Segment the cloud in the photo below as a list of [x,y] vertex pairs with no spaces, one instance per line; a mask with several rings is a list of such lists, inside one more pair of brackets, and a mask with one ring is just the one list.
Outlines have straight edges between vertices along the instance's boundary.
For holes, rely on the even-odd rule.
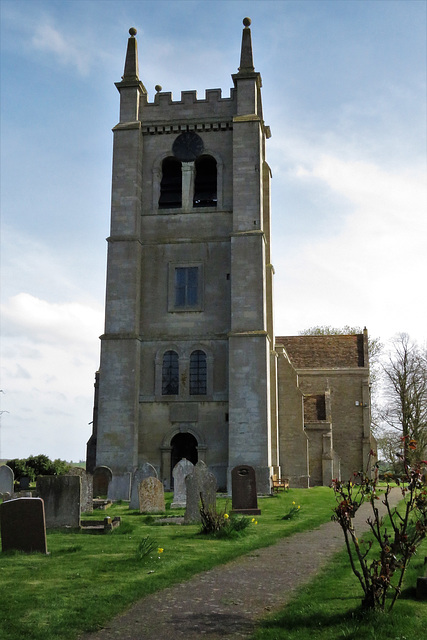
[[91,58],[88,51],[83,48],[75,39],[66,36],[63,32],[59,32],[52,24],[46,22],[35,25],[35,33],[32,39],[32,45],[38,50],[52,55],[63,65],[76,67],[80,74],[86,76],[90,70],[90,64]]
[[280,290],[276,312],[278,333],[295,333],[308,326],[320,324],[344,325],[366,325],[377,335],[388,337],[399,331],[406,331],[416,337],[425,337],[426,302],[420,291],[420,282],[427,269],[425,246],[427,223],[425,213],[427,202],[427,185],[420,170],[391,171],[369,162],[351,161],[329,154],[319,154],[312,164],[299,164],[294,175],[308,185],[315,180],[333,193],[345,198],[348,203],[345,214],[336,226],[330,225],[327,235],[301,235],[296,245],[287,247],[274,261],[277,275],[276,290]]
[[66,344],[71,345],[77,343],[81,346],[86,343],[92,344],[96,337],[102,324],[102,315],[99,309],[95,309],[76,302],[58,303],[50,303],[27,293],[19,293],[9,299],[8,304],[3,306],[2,311],[4,326],[4,335],[11,336],[25,336],[35,343],[40,342],[47,344]]

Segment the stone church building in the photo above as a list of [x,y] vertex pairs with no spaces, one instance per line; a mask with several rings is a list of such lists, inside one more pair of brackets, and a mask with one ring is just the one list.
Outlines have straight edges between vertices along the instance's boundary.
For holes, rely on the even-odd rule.
[[183,91],[178,101],[158,86],[152,102],[139,76],[136,31],[130,28],[123,78],[116,85],[120,95],[120,121],[114,128],[111,223],[108,245],[105,332],[101,337],[101,361],[96,380],[93,432],[87,446],[87,469],[106,464],[116,474],[129,473],[146,461],[154,465],[167,490],[171,487],[173,466],[182,458],[205,461],[218,480],[218,488],[230,490],[231,470],[239,463],[255,467],[259,493],[270,493],[272,474],[289,477],[291,486],[300,487],[327,484],[336,476],[346,477],[362,467],[371,447],[369,373],[366,331],[359,335],[275,337],[273,323],[273,269],[270,251],[270,169],[266,160],[266,147],[271,133],[264,121],[261,96],[261,75],[254,69],[250,20],[245,17],[239,65],[229,97],[223,97],[220,89],[209,89],[200,100],[194,91]]

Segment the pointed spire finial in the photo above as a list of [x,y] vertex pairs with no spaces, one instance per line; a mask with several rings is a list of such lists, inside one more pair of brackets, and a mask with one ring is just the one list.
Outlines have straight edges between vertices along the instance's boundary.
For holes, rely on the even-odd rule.
[[243,19],[243,24],[245,28],[243,30],[242,36],[241,57],[240,61],[239,72],[254,72],[253,56],[252,52],[251,29],[250,31],[251,20],[248,16]]
[[128,40],[127,50],[124,69],[124,73],[122,77],[122,81],[135,81],[135,80],[139,81],[138,57],[137,50],[137,42],[135,38],[137,33],[137,29],[133,27],[129,29],[129,33],[131,37]]

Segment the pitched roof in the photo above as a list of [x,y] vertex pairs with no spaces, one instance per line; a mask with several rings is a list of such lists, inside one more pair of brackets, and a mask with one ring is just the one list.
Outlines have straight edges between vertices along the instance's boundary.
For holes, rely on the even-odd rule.
[[276,337],[276,344],[283,345],[288,355],[291,362],[296,369],[313,368],[353,368],[365,366],[364,361],[364,347],[363,334],[356,334],[352,335],[309,335]]

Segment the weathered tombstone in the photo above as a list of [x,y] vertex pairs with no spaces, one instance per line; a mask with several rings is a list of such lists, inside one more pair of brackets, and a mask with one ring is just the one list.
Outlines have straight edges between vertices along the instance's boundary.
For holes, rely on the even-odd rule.
[[93,497],[106,497],[108,493],[108,487],[112,479],[113,474],[110,468],[106,466],[99,466],[94,469],[93,476]]
[[139,498],[139,486],[142,481],[147,478],[151,477],[158,478],[157,472],[153,465],[149,463],[145,463],[141,465],[143,466],[137,468],[134,472],[132,476],[131,487],[131,492],[129,508],[132,509],[140,509]]
[[19,486],[21,491],[28,490],[30,487],[30,478],[27,476],[22,476],[19,481]]
[[147,477],[139,484],[139,508],[140,512],[156,513],[157,512],[164,512],[165,510],[164,488],[162,482],[156,478],[152,477]]
[[47,550],[45,516],[43,500],[39,498],[19,498],[3,502],[0,506],[0,522],[2,545],[2,551],[16,550],[27,552],[38,552],[46,554]]
[[86,470],[81,467],[73,467],[67,472],[66,476],[76,476],[80,477],[81,481],[81,512],[93,512],[93,479],[92,475],[86,472]]
[[127,472],[119,475],[113,475],[111,482],[109,483],[107,495],[108,500],[115,501],[123,500],[130,501],[131,472]]
[[38,476],[36,483],[38,496],[43,499],[44,503],[47,528],[59,528],[63,527],[76,528],[80,528],[81,490],[81,479],[77,476],[67,476]]
[[8,493],[12,494],[14,490],[14,473],[12,469],[6,465],[0,466],[0,493]]
[[184,524],[193,524],[201,522],[200,507],[202,494],[204,506],[210,509],[216,509],[216,492],[217,486],[215,476],[208,469],[206,465],[203,461],[199,461],[195,466],[192,473],[186,476],[185,480],[186,486],[186,509],[184,519]]
[[178,508],[186,506],[186,492],[185,477],[192,472],[194,466],[188,459],[182,458],[173,469],[174,487],[174,497],[170,508]]
[[255,470],[250,465],[240,465],[232,469],[232,512],[236,513],[240,513],[248,515],[259,515],[262,511],[258,509],[257,498]]

